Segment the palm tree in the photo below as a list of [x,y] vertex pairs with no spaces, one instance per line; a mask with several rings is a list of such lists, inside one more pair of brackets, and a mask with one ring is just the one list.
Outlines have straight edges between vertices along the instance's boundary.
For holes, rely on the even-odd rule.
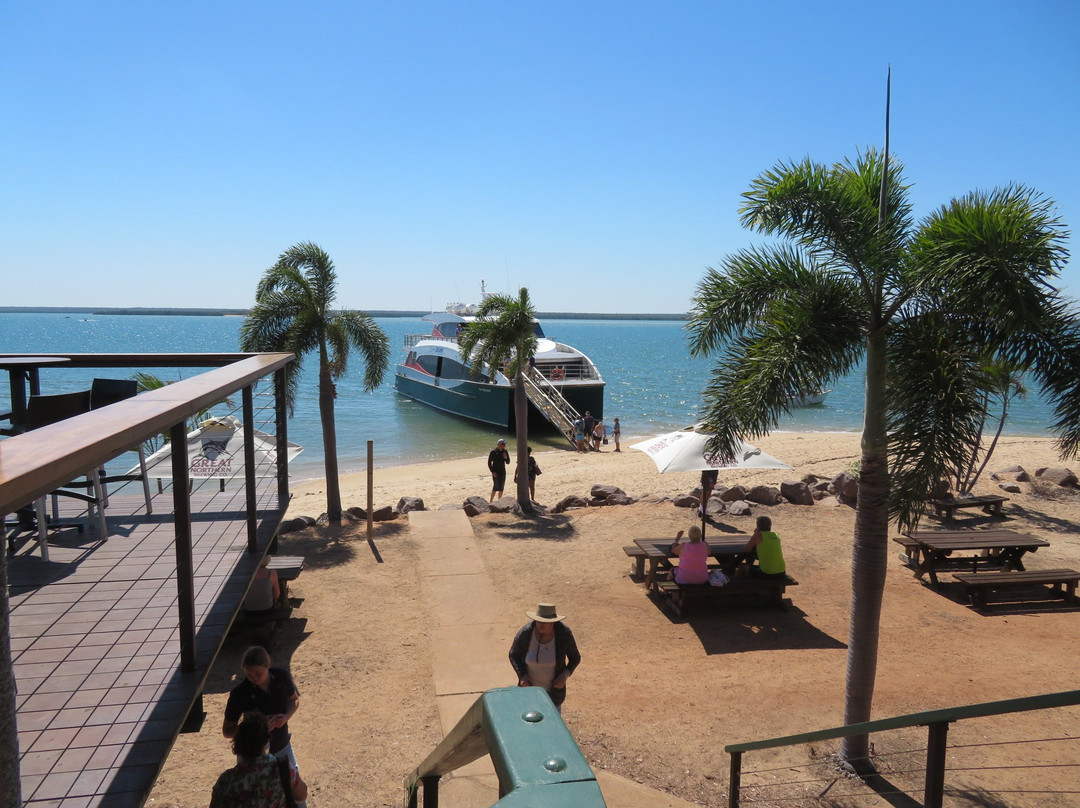
[[295,353],[296,359],[286,366],[286,406],[293,412],[304,354],[317,350],[319,363],[319,405],[322,430],[327,493],[327,516],[332,523],[340,523],[342,512],[336,445],[334,406],[336,391],[334,380],[345,375],[351,347],[359,351],[365,363],[365,390],[370,391],[379,385],[388,366],[390,350],[387,337],[371,318],[358,311],[332,309],[336,294],[336,272],[330,256],[313,242],[301,242],[282,253],[277,262],[265,272],[256,289],[256,302],[241,328],[241,349],[245,351],[283,351]]
[[493,377],[509,357],[506,373],[514,377],[514,406],[516,433],[517,466],[521,471],[517,483],[517,499],[523,511],[534,513],[528,485],[527,425],[528,403],[523,375],[537,346],[535,327],[536,312],[532,305],[527,288],[521,287],[517,298],[506,295],[488,295],[480,305],[475,319],[458,338],[461,353],[474,367],[489,368]]
[[[848,724],[870,720],[891,515],[904,527],[914,524],[932,485],[969,460],[986,409],[979,363],[988,350],[1030,369],[1054,406],[1061,454],[1074,456],[1080,446],[1080,329],[1077,314],[1052,285],[1066,257],[1065,231],[1050,201],[1021,186],[970,194],[943,207],[915,226],[900,166],[871,151],[839,164],[782,163],[754,179],[740,210],[742,224],[758,232],[788,240],[777,246],[745,249],[726,258],[720,270],[710,268],[697,289],[689,327],[693,355],[720,354],[705,394],[705,426],[716,434],[714,449],[732,454],[738,437],[766,435],[797,393],[821,388],[865,362],[865,401],[852,562],[852,585],[844,719]],[[841,753],[850,764],[868,767],[868,736],[846,738]]]

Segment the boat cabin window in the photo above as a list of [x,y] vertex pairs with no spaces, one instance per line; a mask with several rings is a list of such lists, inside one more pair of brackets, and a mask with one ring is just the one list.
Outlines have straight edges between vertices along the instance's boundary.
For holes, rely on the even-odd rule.
[[546,338],[541,325],[538,321],[535,321],[533,325],[534,325],[534,333],[537,338]]
[[468,368],[457,361],[448,357],[427,354],[417,357],[410,353],[410,359],[415,359],[415,363],[422,369],[433,376],[445,379],[475,379],[486,383],[490,380],[484,373],[474,377]]

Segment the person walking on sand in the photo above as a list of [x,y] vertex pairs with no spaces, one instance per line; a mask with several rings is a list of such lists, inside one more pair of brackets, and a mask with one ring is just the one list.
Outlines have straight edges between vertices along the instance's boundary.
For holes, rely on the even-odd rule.
[[559,713],[566,696],[566,681],[580,663],[581,659],[573,633],[563,622],[565,616],[559,615],[554,604],[539,603],[535,612],[525,611],[530,620],[517,633],[513,640],[509,654],[510,662],[518,677],[518,685],[522,687],[535,686],[545,688]]
[[593,442],[594,449],[599,452],[602,451],[601,446],[607,437],[607,428],[601,421],[597,421],[593,429],[591,437]]
[[620,444],[621,436],[621,428],[619,418],[615,417],[613,421],[612,437],[615,445],[614,452],[621,452]]
[[506,469],[510,461],[510,457],[506,447],[505,439],[498,439],[496,448],[490,452],[487,461],[489,470],[492,476],[493,484],[491,495],[489,502],[493,502],[497,494],[500,499],[504,491],[506,475]]
[[[536,476],[542,473],[540,469],[532,455],[532,449],[529,445],[527,448],[527,464],[528,482],[531,500],[535,501],[535,484]],[[513,480],[516,485],[519,478],[520,468],[516,466]]]

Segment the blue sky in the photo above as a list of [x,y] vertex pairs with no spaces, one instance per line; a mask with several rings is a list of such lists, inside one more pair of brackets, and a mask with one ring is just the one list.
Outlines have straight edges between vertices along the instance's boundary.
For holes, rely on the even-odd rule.
[[[882,143],[886,69],[893,69],[892,153],[904,163],[919,217],[969,191],[1017,181],[1053,197],[1071,230],[1080,221],[1080,170],[1075,156],[1080,94],[1080,5],[1073,2],[714,2],[338,2],[43,2],[7,4],[0,32],[3,281],[0,305],[250,306],[257,279],[284,248],[303,240],[316,241],[332,255],[339,273],[339,303],[358,309],[421,309],[477,299],[481,278],[496,292],[527,285],[540,311],[685,312],[705,268],[758,238],[737,223],[740,196],[754,176],[782,160],[838,161]],[[1080,273],[1070,266],[1061,277],[1068,294],[1080,297]]]

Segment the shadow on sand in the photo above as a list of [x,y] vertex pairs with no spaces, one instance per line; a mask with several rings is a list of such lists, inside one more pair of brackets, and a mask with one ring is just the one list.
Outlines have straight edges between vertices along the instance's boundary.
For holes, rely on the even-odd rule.
[[833,649],[846,649],[846,644],[822,631],[807,621],[805,612],[793,605],[784,610],[749,602],[745,604],[732,604],[716,609],[692,613],[685,621],[698,636],[706,653],[710,655],[768,650]]

